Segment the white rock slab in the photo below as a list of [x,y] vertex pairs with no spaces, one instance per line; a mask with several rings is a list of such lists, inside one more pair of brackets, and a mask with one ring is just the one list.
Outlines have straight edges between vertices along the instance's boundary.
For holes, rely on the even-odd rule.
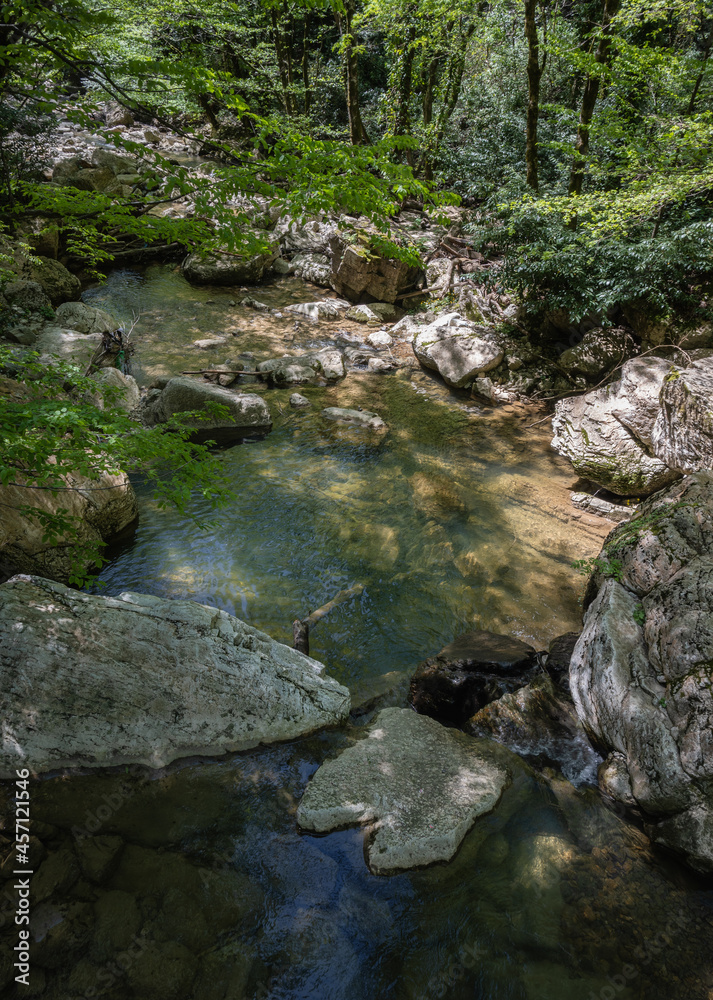
[[484,749],[485,741],[476,740],[407,709],[390,708],[379,713],[366,738],[322,766],[311,779],[298,808],[297,819],[302,829],[324,832],[359,823],[373,823],[376,833],[366,848],[369,868],[377,875],[451,859],[476,818],[493,810],[510,779],[507,769],[493,761]]
[[195,603],[126,592],[117,598],[88,595],[39,577],[17,575],[0,587],[0,716],[1,722],[0,778],[13,777],[16,768],[27,767],[37,774],[68,766],[104,767],[135,762],[158,768],[180,757],[221,754],[296,737],[342,721],[349,715],[350,692],[324,673],[322,665],[224,612]]

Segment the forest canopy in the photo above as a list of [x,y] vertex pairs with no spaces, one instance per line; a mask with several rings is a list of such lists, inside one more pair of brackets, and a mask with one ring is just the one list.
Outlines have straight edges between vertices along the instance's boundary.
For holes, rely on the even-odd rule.
[[[72,0],[5,5],[0,35],[0,85],[2,92],[0,177],[3,218],[11,229],[26,213],[61,215],[74,253],[96,266],[112,259],[112,232],[133,232],[146,239],[255,249],[255,237],[235,206],[241,196],[258,194],[298,217],[334,212],[368,216],[388,234],[388,221],[408,199],[444,204],[461,199],[471,210],[470,232],[487,252],[505,255],[504,281],[534,306],[546,295],[550,308],[566,308],[574,317],[609,309],[623,298],[645,300],[655,310],[704,308],[700,279],[710,268],[713,8],[702,0],[665,3],[640,0],[493,0],[248,0],[169,4],[155,0],[102,4]],[[58,108],[120,146],[128,143],[101,119],[107,100],[129,109],[138,121],[160,123],[194,140],[221,164],[218,177],[201,178],[152,150],[155,180],[142,194],[124,198],[39,183],[43,141],[50,143]],[[168,219],[150,211],[155,205],[190,193],[196,207],[190,218]]]

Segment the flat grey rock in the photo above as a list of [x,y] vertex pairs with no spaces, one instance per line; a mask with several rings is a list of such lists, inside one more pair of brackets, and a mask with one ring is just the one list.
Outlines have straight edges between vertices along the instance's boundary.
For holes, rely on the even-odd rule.
[[369,867],[376,875],[451,859],[476,818],[493,810],[510,779],[509,772],[489,755],[486,741],[476,740],[407,709],[389,708],[380,712],[364,739],[321,767],[308,784],[297,813],[298,824],[307,831],[324,832],[361,823],[373,824],[377,832],[366,848]]
[[176,759],[200,754],[217,755],[299,736],[345,720],[350,710],[349,691],[324,673],[322,664],[274,640],[223,611],[191,602],[128,592],[113,598],[88,595],[39,577],[16,576],[0,587],[0,712],[3,722],[0,750],[0,778],[9,778],[21,766],[40,773],[68,766],[104,767],[132,763],[161,767]]

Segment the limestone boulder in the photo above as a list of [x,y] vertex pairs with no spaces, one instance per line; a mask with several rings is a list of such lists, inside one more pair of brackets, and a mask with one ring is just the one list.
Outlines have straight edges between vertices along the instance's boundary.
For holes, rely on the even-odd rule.
[[[154,390],[146,396],[141,414],[143,420],[149,427],[178,418],[184,426],[193,428],[192,440],[199,442],[211,440],[223,445],[251,436],[268,433],[272,425],[269,408],[262,398],[255,394],[235,392],[216,384],[198,381],[189,377],[177,377],[169,380],[162,390]],[[226,410],[220,416],[210,412],[217,404]],[[183,413],[193,413],[197,416],[181,417]]]
[[24,279],[20,279],[6,283],[3,288],[3,295],[9,305],[18,307],[23,310],[30,312],[38,312],[51,310],[51,303],[42,286],[37,282]]
[[93,166],[101,168],[107,168],[111,170],[115,176],[122,174],[130,174],[136,172],[138,162],[136,158],[117,151],[116,147],[102,146],[97,146],[92,153],[91,162]]
[[80,298],[81,288],[81,283],[78,277],[70,272],[62,263],[49,257],[37,256],[37,263],[26,262],[23,268],[23,276],[39,284],[55,307],[66,301],[75,301]]
[[659,399],[660,407],[651,435],[653,452],[661,461],[682,474],[713,468],[713,358],[705,358],[682,370],[672,369],[664,379]]
[[342,299],[327,298],[319,301],[303,303],[297,303],[286,306],[283,311],[288,314],[292,314],[299,317],[305,317],[313,321],[341,319],[350,307],[350,303]]
[[291,268],[294,273],[305,281],[326,288],[331,288],[331,260],[326,254],[316,253],[298,253],[292,259]]
[[66,302],[59,305],[55,313],[55,318],[57,325],[77,332],[81,334],[101,334],[105,332],[113,332],[119,327],[119,323],[110,314],[105,311],[81,302]]
[[364,737],[336,758],[322,765],[309,783],[297,810],[297,821],[303,829],[321,833],[358,824],[370,824],[373,836],[367,841],[366,854],[370,870],[377,875],[451,859],[476,818],[493,811],[510,780],[509,769],[498,760],[485,741],[476,740],[407,709],[388,708],[381,711]]
[[346,319],[365,324],[380,325],[381,321],[378,315],[367,305],[361,305],[353,306],[346,312]]
[[[136,520],[138,513],[136,497],[126,474],[113,475],[106,473],[94,480],[78,475],[65,476],[63,491],[54,496],[46,491],[10,484],[0,487],[0,500],[3,512],[0,528],[0,573],[5,578],[13,573],[35,573],[62,582],[68,582],[74,568],[88,569],[90,563],[84,548],[87,544],[94,545],[111,541]],[[55,514],[64,509],[72,520],[74,531],[50,543],[44,538],[45,530],[41,519],[42,515]],[[34,514],[26,508],[32,508],[39,513]]]
[[277,249],[269,252],[264,252],[243,256],[238,256],[232,253],[228,254],[204,252],[196,252],[188,255],[182,266],[182,272],[187,281],[194,285],[205,285],[228,286],[260,283],[266,269],[278,255]]
[[460,724],[470,718],[481,708],[505,694],[527,684],[537,668],[536,651],[532,646],[517,639],[482,630],[475,630],[459,637],[444,647],[438,654],[423,661],[417,668],[411,680],[409,700],[416,711],[451,723]]
[[695,869],[713,872],[713,697],[710,678],[713,659],[713,473],[699,472],[645,502],[632,522],[617,527],[605,544],[604,555],[620,561],[619,579],[596,577],[591,581],[583,632],[575,647],[570,666],[570,683],[577,714],[591,738],[608,756],[600,772],[600,785],[613,797],[639,806],[652,837],[683,855]]
[[379,255],[369,243],[366,228],[356,236],[352,231],[337,232],[330,240],[332,267],[332,286],[338,294],[355,303],[372,300],[379,302],[394,303],[400,294],[412,288],[422,274],[421,270],[401,260]]
[[82,334],[74,330],[52,325],[43,328],[34,345],[34,349],[45,359],[49,361],[56,358],[65,361],[74,362],[82,366],[87,366],[95,352],[102,342],[102,337],[100,333],[88,334]]
[[98,391],[94,394],[93,401],[100,409],[109,408],[117,408],[129,413],[138,409],[140,402],[140,392],[137,382],[132,376],[124,374],[116,368],[104,367],[91,376],[93,381],[98,384]]
[[672,370],[672,362],[665,359],[649,355],[645,357],[632,359],[623,366],[620,378],[612,404],[612,414],[626,428],[647,448],[651,450],[653,429],[660,411],[660,393],[666,378]]
[[618,385],[601,387],[582,396],[566,398],[557,402],[552,423],[554,434],[552,446],[557,452],[569,459],[578,475],[608,489],[619,496],[647,496],[665,487],[678,478],[678,474],[659,458],[649,452],[633,433],[618,420],[614,412],[618,396]]
[[636,352],[636,345],[631,335],[626,329],[618,327],[608,327],[606,328],[595,328],[585,333],[580,342],[560,355],[559,364],[565,371],[594,378],[601,375],[630,358]]
[[413,338],[413,350],[419,361],[427,368],[438,371],[448,384],[455,387],[463,387],[473,382],[475,378],[500,364],[504,356],[504,349],[493,340],[490,331],[462,318],[457,312],[440,316],[433,322],[418,329]]
[[302,223],[289,216],[284,216],[277,221],[273,233],[287,252],[298,251],[309,254],[328,254],[331,240],[337,232],[337,225],[335,221],[314,219]]
[[266,743],[293,738],[345,720],[350,709],[349,691],[324,674],[322,665],[216,608],[141,594],[126,593],[114,598],[84,594],[38,577],[18,575],[0,587],[0,707],[4,722],[0,761],[0,777],[9,778],[19,766],[40,773],[67,766],[102,767],[133,763],[161,768],[175,759],[200,754],[220,755]]
[[337,350],[326,350],[321,352],[300,356],[287,356],[262,362],[257,365],[256,370],[259,376],[270,384],[277,386],[308,383],[321,378],[331,381],[336,381],[346,376],[346,369],[342,355]]

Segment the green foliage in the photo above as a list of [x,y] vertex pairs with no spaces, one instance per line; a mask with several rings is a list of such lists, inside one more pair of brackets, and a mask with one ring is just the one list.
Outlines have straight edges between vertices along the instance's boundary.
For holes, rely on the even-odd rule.
[[621,560],[609,558],[606,554],[602,553],[600,556],[574,561],[571,566],[576,569],[583,575],[590,576],[595,572],[607,578],[612,578],[619,582],[622,580],[623,566]]
[[[224,407],[215,407],[201,414],[176,414],[170,422],[148,430],[111,403],[117,399],[117,390],[101,387],[75,365],[61,361],[48,368],[31,353],[18,362],[10,348],[0,346],[0,366],[13,373],[13,380],[5,380],[0,393],[0,485],[17,485],[46,492],[55,497],[76,490],[75,476],[95,481],[104,474],[116,475],[123,470],[140,474],[151,484],[153,500],[161,507],[174,506],[184,513],[189,512],[190,502],[197,494],[213,509],[228,502],[230,497],[219,456],[210,453],[208,445],[193,444],[189,439],[191,432],[181,421],[187,417],[199,420],[219,416]],[[19,512],[41,524],[46,542],[78,545],[81,522],[63,507],[52,513],[35,504],[25,503]],[[75,554],[75,571],[71,582],[80,583],[86,578],[85,564],[101,564],[101,545],[80,545]],[[82,492],[100,487],[81,485]],[[104,398],[97,406],[97,392]]]
[[643,627],[645,623],[646,615],[645,610],[642,603],[638,603],[635,608],[633,614],[633,618],[635,622],[639,625]]

